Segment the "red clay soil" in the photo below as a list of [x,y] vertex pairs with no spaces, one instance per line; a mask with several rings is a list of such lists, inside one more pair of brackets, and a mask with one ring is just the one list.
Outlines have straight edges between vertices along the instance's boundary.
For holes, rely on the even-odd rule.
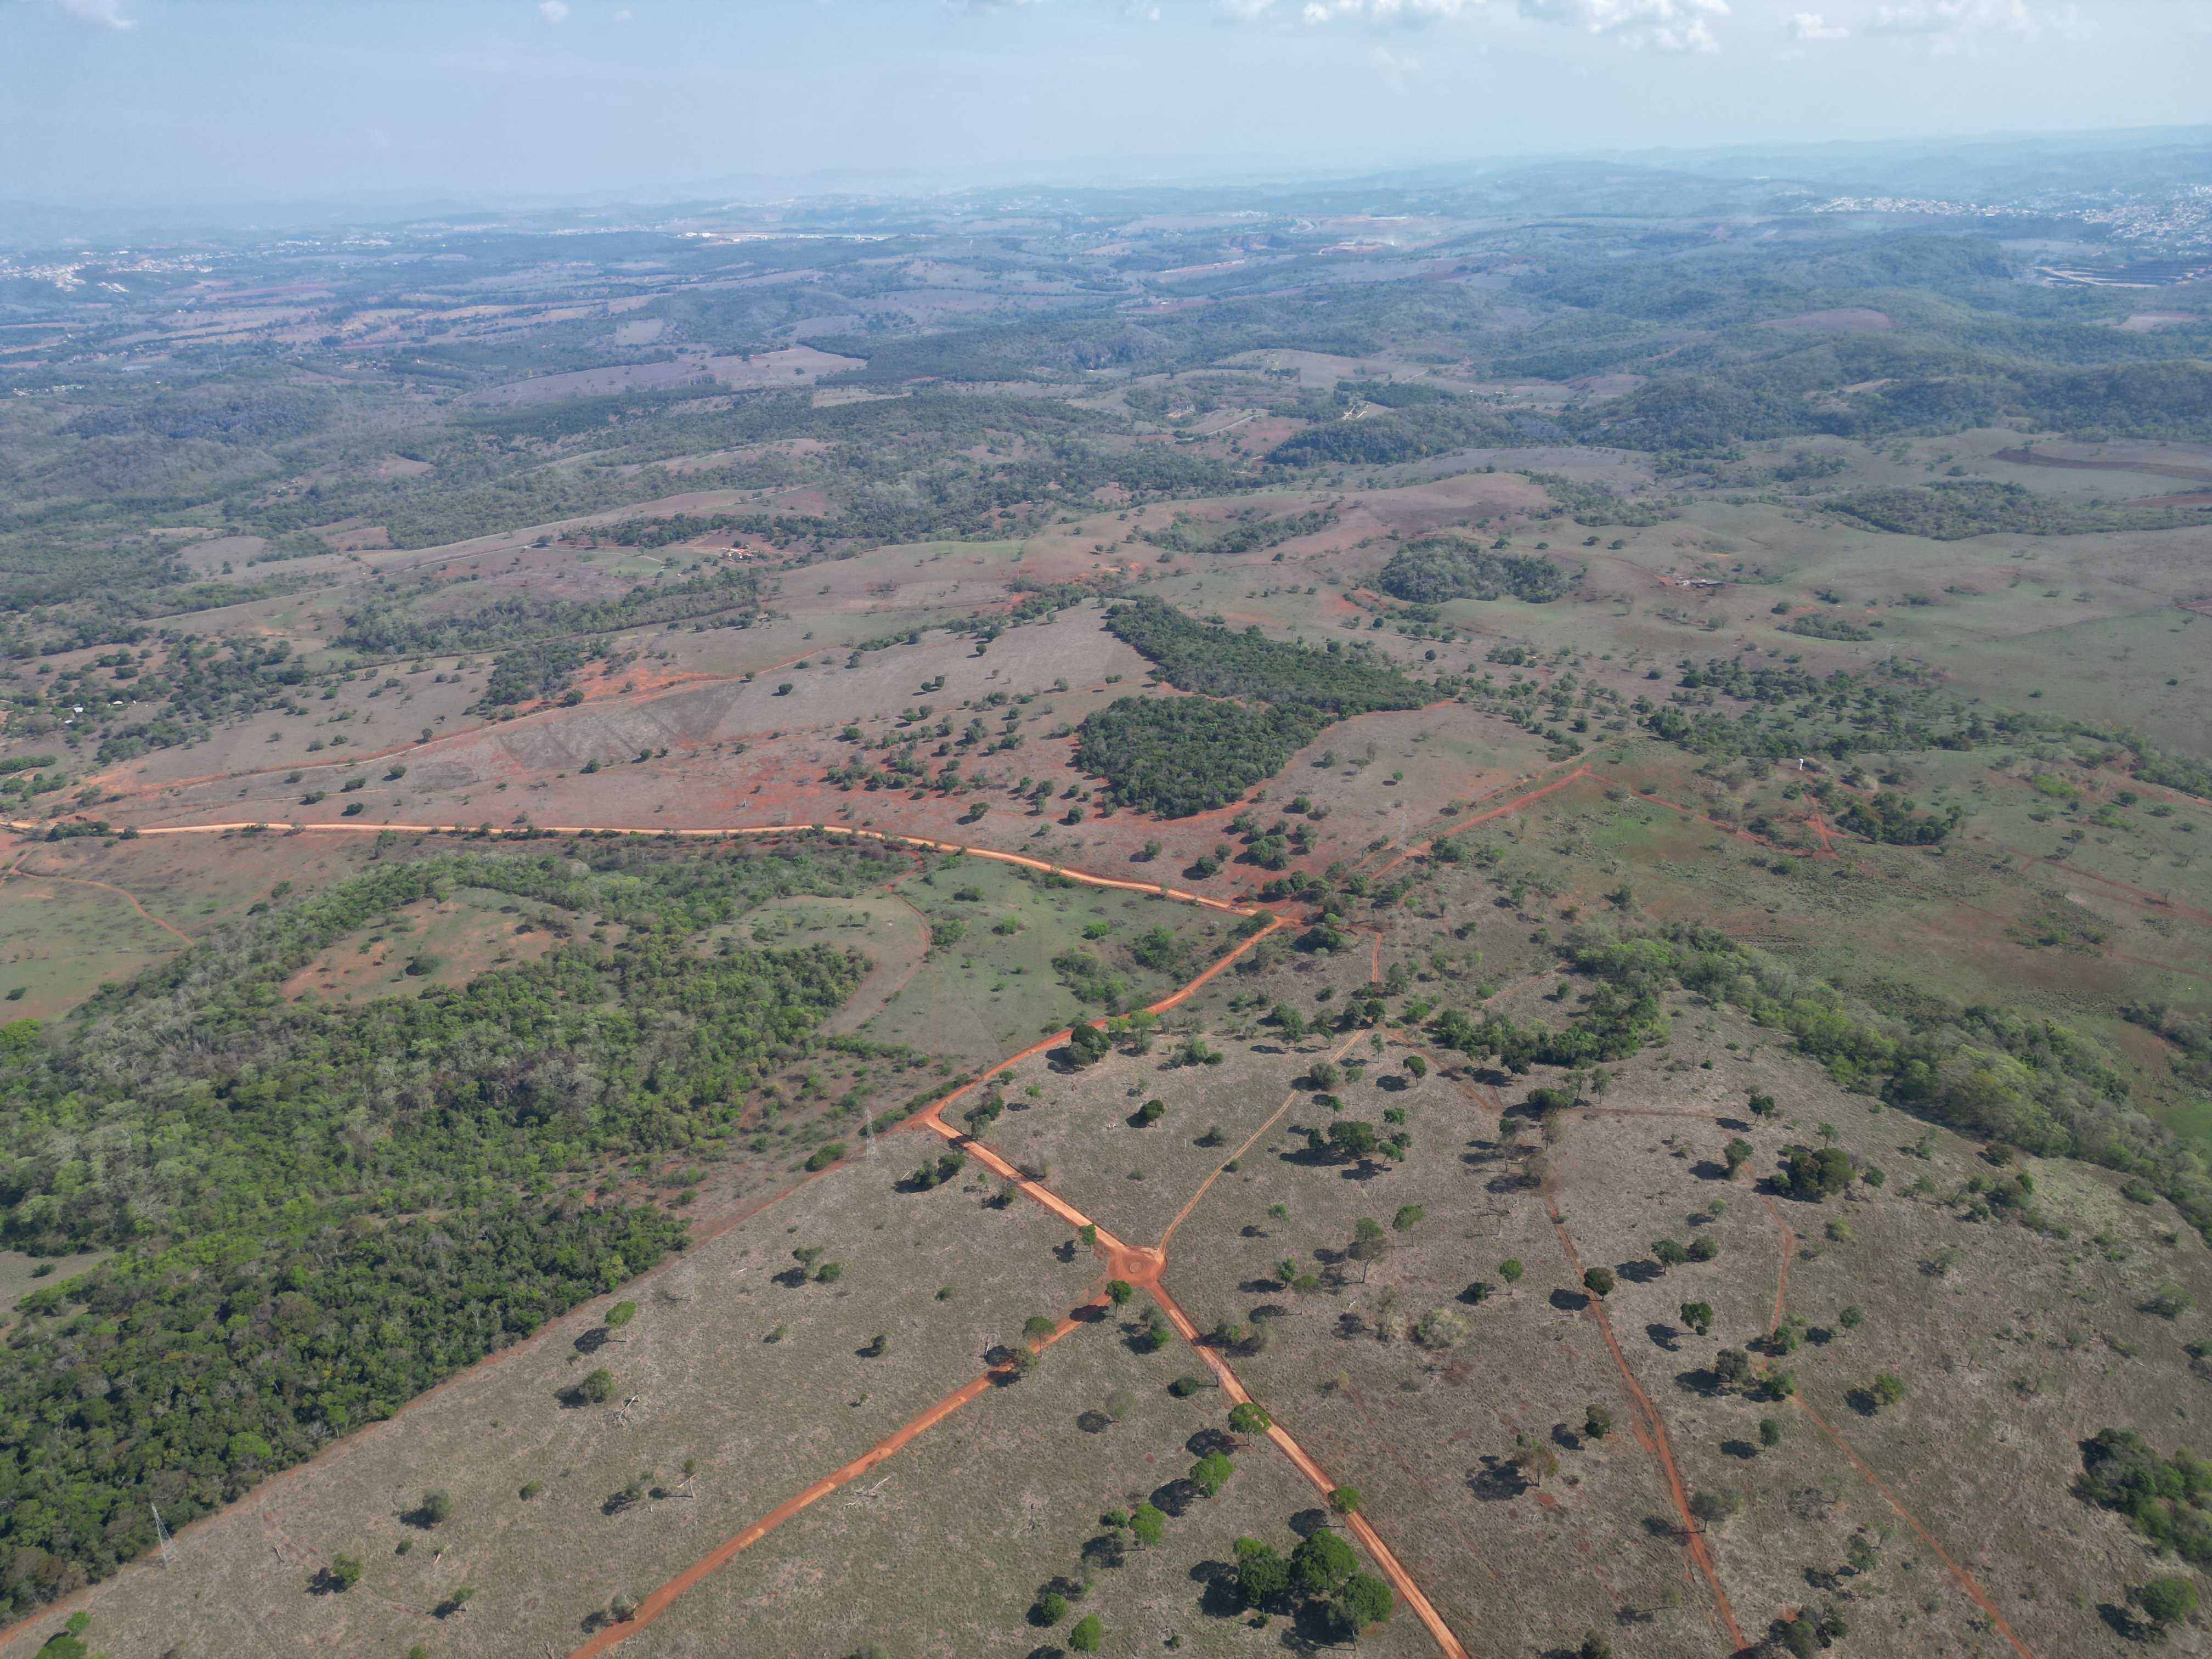
[[[1149,1291],[1182,1335],[1197,1347],[1233,1403],[1243,1403],[1251,1397],[1158,1282],[1166,1243],[1149,1248],[1126,1243],[1041,1182],[1030,1178],[988,1145],[945,1122],[942,1111],[978,1085],[971,1081],[930,1104],[902,1125],[924,1127],[943,1137],[1078,1230],[1091,1228],[1094,1247],[1109,1274]],[[633,1620],[603,1628],[569,1657],[589,1659],[606,1652],[659,1616],[673,1601],[791,1516],[890,1455],[921,1434],[981,1395],[1005,1374],[994,1370],[972,1380],[854,1460],[794,1496],[648,1595]],[[1468,1659],[1466,1650],[1403,1566],[1362,1516],[1348,1516],[1349,1527],[1449,1659]],[[1174,1006],[1286,921],[1276,919],[1152,1008]],[[1268,1435],[1324,1497],[1335,1486],[1280,1425]],[[989,1069],[994,1072],[1063,1042],[1068,1031],[1049,1035]],[[1075,1321],[1063,1321],[1050,1341],[1074,1328]]]
[[[1466,1650],[1407,1571],[1362,1516],[1355,1512],[1345,1517],[1347,1526],[1429,1632],[1446,1659],[1470,1659]],[[1202,1340],[1194,1323],[1155,1278],[1145,1285],[1167,1317],[1214,1373],[1218,1384],[1233,1405],[1250,1402],[1252,1398],[1218,1351]],[[1279,1423],[1272,1423],[1267,1434],[1323,1498],[1336,1491],[1336,1485]]]
[[[991,1368],[951,1393],[857,1457],[793,1496],[647,1595],[632,1619],[603,1626],[570,1655],[570,1659],[590,1659],[608,1651],[657,1620],[677,1599],[781,1524],[818,1500],[882,1462],[922,1433],[1012,1376],[1011,1365]],[[1035,1353],[1080,1327],[1078,1320],[1062,1319],[1050,1335],[1030,1346]]]
[[[872,1468],[981,1395],[1007,1374],[1001,1367],[971,1380],[862,1455],[786,1501],[648,1595],[634,1619],[603,1628],[570,1656],[570,1659],[595,1659],[658,1618],[675,1600],[793,1515]],[[1121,1241],[1041,1182],[1030,1179],[989,1146],[942,1121],[942,1110],[975,1085],[969,1084],[933,1103],[908,1121],[938,1133],[1078,1230],[1090,1227],[1109,1274],[1149,1291],[1182,1336],[1195,1346],[1234,1404],[1251,1399],[1219,1355],[1203,1343],[1194,1324],[1158,1283],[1164,1249],[1133,1246]],[[1347,1522],[1398,1593],[1428,1629],[1447,1659],[1469,1659],[1466,1651],[1411,1576],[1364,1519],[1353,1514]],[[1269,1437],[1325,1498],[1335,1485],[1279,1424],[1269,1430]],[[1246,941],[1168,1000],[1178,1001],[1265,933]],[[1065,1039],[1060,1031],[1000,1063],[1008,1066]],[[1078,1321],[1066,1320],[1055,1330],[1049,1342],[1075,1328]]]
[[1797,1237],[1787,1224],[1771,1195],[1761,1194],[1762,1201],[1782,1236],[1778,1285],[1770,1324],[1770,1335],[1778,1332],[1784,1319],[1791,1261],[1796,1252]]
[[[1730,1652],[1739,1652],[1749,1646],[1720,1581],[1702,1529],[1690,1511],[1687,1490],[1676,1466],[1662,1417],[1629,1368],[1604,1310],[1603,1299],[1593,1294],[1587,1302],[1638,1414],[1643,1437],[1658,1458],[1692,1559],[1709,1586],[1719,1619],[1731,1643]],[[1571,1269],[1578,1279],[1584,1270],[1555,1203],[1546,1194],[1547,1210]]]
[[1511,812],[1587,776],[1596,776],[1586,763],[1561,776],[1492,807],[1470,816],[1440,818],[1423,828],[1427,839],[1410,841],[1392,858],[1367,874],[1378,878],[1408,857],[1427,851],[1437,839],[1443,839]]
[[[521,837],[596,834],[605,828],[622,833],[702,840],[809,832],[838,835],[1012,864],[1103,888],[1149,894],[1238,915],[1255,915],[1255,908],[1159,884],[1092,875],[1054,862],[980,847],[834,823],[793,823],[720,828],[673,827],[646,830],[621,826],[557,825],[534,827]],[[230,833],[254,830],[291,833],[483,835],[496,840],[514,833],[501,829],[451,823],[313,823],[258,820],[202,824],[149,827],[138,831],[144,836]],[[35,834],[40,826],[24,821],[9,821],[5,827],[19,833]]]

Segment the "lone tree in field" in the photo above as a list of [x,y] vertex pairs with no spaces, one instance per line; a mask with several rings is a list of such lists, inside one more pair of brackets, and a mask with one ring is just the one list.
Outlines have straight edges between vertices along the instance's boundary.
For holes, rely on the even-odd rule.
[[426,1492],[416,1514],[423,1524],[429,1526],[441,1525],[453,1515],[453,1504],[448,1494],[441,1489]]
[[1069,1648],[1078,1653],[1095,1653],[1101,1649],[1105,1632],[1102,1622],[1097,1615],[1087,1615],[1071,1629],[1069,1636]]
[[1385,1235],[1380,1224],[1370,1218],[1362,1217],[1355,1224],[1354,1237],[1346,1253],[1349,1257],[1363,1264],[1362,1283],[1365,1283],[1367,1266],[1383,1255],[1387,1249]]
[[1157,1547],[1163,1536],[1165,1516],[1164,1511],[1148,1502],[1138,1505],[1130,1514],[1129,1523],[1131,1532],[1140,1547],[1148,1550]]
[[1585,1288],[1592,1296],[1601,1300],[1610,1295],[1615,1287],[1616,1280],[1610,1270],[1602,1267],[1595,1267],[1586,1270],[1583,1276],[1583,1282]]
[[611,1397],[614,1385],[611,1372],[602,1366],[592,1370],[579,1384],[579,1392],[584,1399],[593,1403],[602,1403]]
[[1363,1500],[1362,1494],[1358,1487],[1346,1485],[1335,1487],[1329,1492],[1328,1500],[1331,1510],[1340,1516],[1348,1516],[1359,1511]]
[[1024,1339],[1032,1342],[1039,1342],[1049,1338],[1057,1328],[1056,1322],[1044,1315],[1033,1315],[1025,1320],[1023,1330]]
[[1218,1450],[1209,1452],[1193,1464],[1188,1477],[1194,1486],[1208,1498],[1217,1497],[1233,1473],[1232,1459]]
[[1715,1316],[1714,1310],[1710,1304],[1700,1301],[1682,1303],[1678,1309],[1680,1319],[1684,1326],[1699,1336],[1707,1335]]
[[1128,1281],[1117,1278],[1109,1280],[1106,1287],[1106,1292],[1110,1302],[1116,1308],[1121,1307],[1130,1301],[1134,1292],[1134,1288]]
[[1266,1434],[1273,1424],[1267,1413],[1257,1404],[1247,1401],[1236,1405],[1230,1413],[1229,1422],[1231,1431],[1241,1435],[1255,1436]]
[[2131,1597],[2162,1637],[2168,1626],[2185,1621],[2197,1611],[2199,1597],[2194,1583],[2185,1576],[2166,1576],[2154,1579],[2132,1593]]
[[1730,1139],[1723,1151],[1728,1177],[1732,1180],[1736,1176],[1741,1168],[1755,1153],[1755,1147],[1747,1140],[1737,1137]]

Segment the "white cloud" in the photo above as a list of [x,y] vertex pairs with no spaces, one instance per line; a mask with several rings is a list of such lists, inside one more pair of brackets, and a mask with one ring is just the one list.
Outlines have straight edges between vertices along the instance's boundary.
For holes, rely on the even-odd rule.
[[1520,14],[1526,18],[1578,28],[1585,32],[1672,51],[1713,51],[1717,45],[1708,27],[1711,19],[1729,15],[1728,0],[1520,0]]
[[86,27],[117,33],[127,32],[136,27],[135,21],[123,14],[120,0],[55,0],[58,9],[73,21]]
[[392,141],[388,131],[381,128],[374,128],[369,131],[368,137],[370,147],[376,151],[387,150],[392,148]]
[[1829,42],[1848,38],[1850,30],[1841,25],[1828,23],[1820,12],[1799,12],[1787,19],[1786,27],[1792,39],[1800,42]]
[[538,10],[542,20],[549,25],[558,25],[565,21],[570,15],[571,9],[565,0],[541,0]]
[[1454,19],[1474,12],[1484,0],[1290,0],[1290,3],[1279,3],[1279,0],[1217,0],[1218,10],[1237,21],[1255,22],[1293,16],[1310,27],[1345,23],[1376,27],[1414,27]]
[[1879,5],[1866,27],[1870,33],[1955,39],[1976,33],[2004,32],[2027,34],[2036,32],[2036,20],[2024,0],[1899,0]]

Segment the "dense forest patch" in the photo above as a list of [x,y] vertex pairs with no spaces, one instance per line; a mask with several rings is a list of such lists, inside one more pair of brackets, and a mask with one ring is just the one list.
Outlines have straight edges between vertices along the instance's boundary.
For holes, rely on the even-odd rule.
[[1295,705],[1257,710],[1228,701],[1204,697],[1151,698],[1123,697],[1083,721],[1074,757],[1079,767],[1109,779],[1119,800],[1165,817],[1179,817],[1224,805],[1282,769],[1292,755],[1329,723],[1328,715],[1309,706]]
[[[1280,769],[1294,752],[1338,718],[1378,710],[1421,707],[1432,693],[1356,647],[1346,653],[1333,641],[1324,652],[1268,639],[1255,628],[1241,632],[1195,621],[1159,600],[1141,599],[1118,605],[1108,614],[1108,629],[1155,663],[1158,677],[1195,696],[1172,700],[1124,698],[1087,718],[1079,730],[1077,764],[1109,780],[1117,800],[1169,817],[1182,817],[1224,805]],[[1272,706],[1252,709],[1228,698]]]
[[1836,497],[1823,504],[1831,511],[1877,530],[1937,540],[1953,540],[2002,532],[2046,535],[2070,535],[2125,530],[2158,530],[2206,522],[2212,511],[2212,493],[2207,493],[2203,506],[2139,506],[2125,501],[2079,503],[2039,496],[2018,484],[1984,480],[1965,480],[1919,486],[1869,489]]
[[1213,696],[1306,704],[1339,717],[1380,710],[1420,707],[1430,696],[1422,686],[1392,668],[1340,650],[1334,641],[1324,652],[1268,639],[1255,627],[1241,632],[1196,621],[1162,601],[1147,598],[1119,604],[1108,613],[1109,629],[1155,664],[1162,678],[1180,690]]
[[1142,532],[1141,540],[1173,551],[1231,556],[1261,550],[1324,529],[1338,520],[1335,510],[1325,507],[1273,519],[1258,517],[1236,521],[1209,535],[1200,532],[1194,520],[1180,514],[1168,528]]
[[1437,535],[1407,544],[1394,554],[1376,579],[1376,586],[1385,593],[1412,603],[1435,604],[1455,599],[1495,600],[1510,596],[1536,605],[1563,598],[1573,580],[1548,559],[1495,553],[1456,537]]

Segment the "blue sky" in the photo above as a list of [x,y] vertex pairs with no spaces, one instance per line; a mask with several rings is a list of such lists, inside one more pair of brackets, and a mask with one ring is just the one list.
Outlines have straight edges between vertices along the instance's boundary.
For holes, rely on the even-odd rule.
[[2212,5],[2198,0],[0,0],[0,199],[143,204],[617,194],[732,175],[912,171],[945,181],[1349,168],[1593,149],[2153,125],[2212,120]]

